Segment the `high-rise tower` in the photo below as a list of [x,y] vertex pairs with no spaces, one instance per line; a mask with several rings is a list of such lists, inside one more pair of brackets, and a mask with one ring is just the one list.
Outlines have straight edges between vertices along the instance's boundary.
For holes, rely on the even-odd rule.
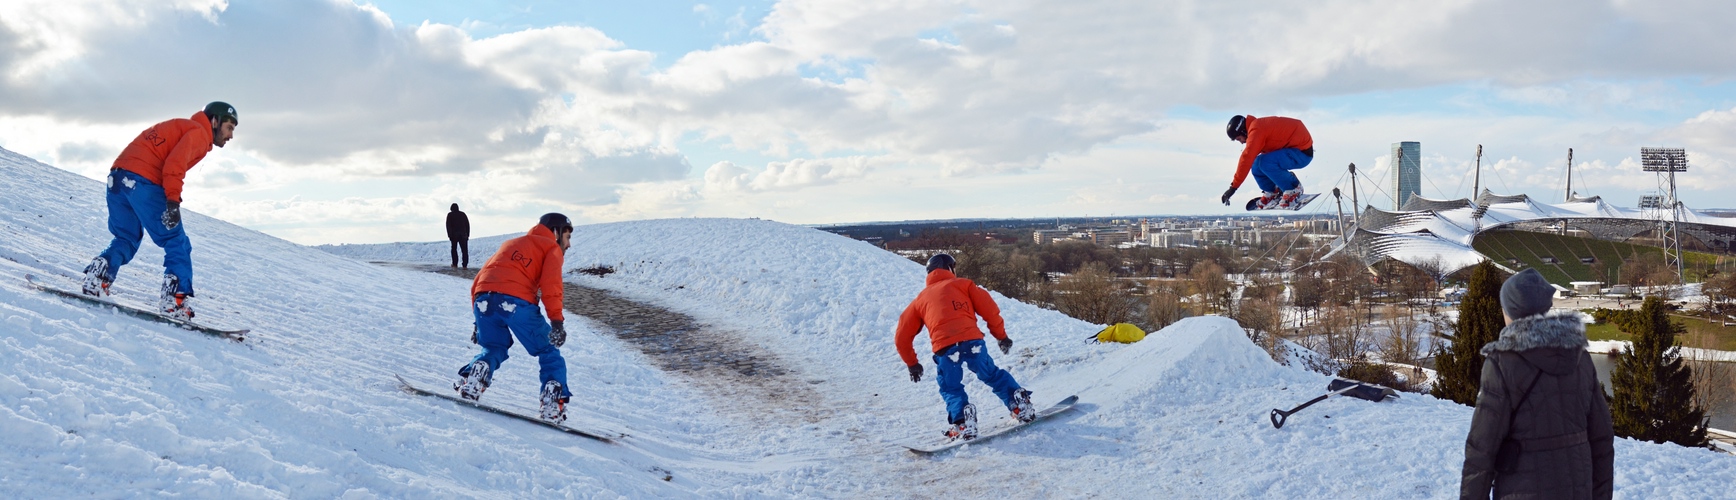
[[1412,195],[1420,194],[1420,142],[1406,141],[1392,144],[1393,186],[1392,192],[1394,197],[1393,211],[1400,210]]

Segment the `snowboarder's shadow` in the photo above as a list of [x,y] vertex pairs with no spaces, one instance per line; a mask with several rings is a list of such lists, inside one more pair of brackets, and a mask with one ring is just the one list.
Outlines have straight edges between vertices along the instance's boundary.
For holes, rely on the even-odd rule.
[[1090,403],[1078,403],[1066,411],[1003,438],[1004,442],[983,444],[1005,453],[1046,458],[1075,459],[1091,456],[1112,457],[1130,457],[1139,452],[1133,443],[1118,438],[1130,434],[1129,428],[1081,425],[1078,421],[1100,409],[1098,405]]

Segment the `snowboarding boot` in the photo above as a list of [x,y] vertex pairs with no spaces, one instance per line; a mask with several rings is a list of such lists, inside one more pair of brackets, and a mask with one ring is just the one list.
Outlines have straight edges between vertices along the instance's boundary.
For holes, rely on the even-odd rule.
[[93,259],[84,270],[84,277],[82,283],[82,292],[87,295],[99,297],[109,295],[109,288],[112,281],[106,277],[109,267],[108,260],[100,256]]
[[1299,183],[1295,188],[1282,191],[1276,208],[1292,209],[1296,207],[1299,197],[1303,194],[1303,188]]
[[191,320],[195,315],[190,304],[193,295],[178,292],[178,278],[173,275],[165,275],[159,298],[159,311],[166,316],[184,321]]
[[1260,209],[1266,210],[1278,208],[1282,198],[1282,192],[1272,191],[1274,192],[1263,192],[1257,205]]
[[1031,391],[1024,389],[1020,389],[1013,394],[1013,403],[1010,410],[1013,417],[1022,423],[1028,423],[1035,420],[1037,414],[1030,399]]
[[460,370],[460,374],[463,378],[459,381],[454,383],[454,388],[462,398],[477,401],[490,384],[491,378],[491,370],[486,361],[478,360]]
[[551,380],[543,385],[540,399],[541,407],[540,418],[557,423],[566,421],[565,404],[569,398],[563,396],[563,386],[557,381]]
[[959,421],[952,422],[952,426],[943,434],[950,440],[968,440],[975,439],[977,435],[976,414],[974,405],[968,404],[964,406]]

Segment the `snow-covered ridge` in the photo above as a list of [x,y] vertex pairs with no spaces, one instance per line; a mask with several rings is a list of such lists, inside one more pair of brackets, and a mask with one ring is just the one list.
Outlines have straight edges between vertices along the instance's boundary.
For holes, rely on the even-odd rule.
[[[107,242],[101,184],[0,150],[0,177],[9,186],[0,208],[0,346],[0,464],[0,495],[31,498],[155,492],[202,497],[589,497],[674,498],[953,497],[1453,497],[1470,409],[1417,394],[1380,404],[1338,398],[1316,405],[1276,430],[1265,419],[1270,408],[1288,408],[1321,393],[1328,378],[1272,362],[1226,318],[1191,318],[1130,345],[1085,343],[1095,326],[1001,298],[1017,351],[996,358],[1045,402],[1078,393],[1078,409],[1025,431],[932,459],[915,458],[888,442],[938,432],[945,417],[931,378],[911,384],[890,345],[897,314],[922,285],[922,266],[864,244],[809,228],[752,220],[688,219],[593,225],[579,228],[567,267],[612,266],[617,272],[601,277],[570,273],[568,280],[676,310],[773,352],[794,371],[791,382],[823,396],[813,408],[781,408],[806,418],[748,417],[720,409],[736,404],[694,381],[649,367],[644,354],[582,320],[571,320],[565,354],[575,389],[574,418],[629,434],[611,446],[397,391],[389,373],[441,381],[472,355],[466,280],[364,263],[369,260],[445,263],[446,242],[306,248],[189,212],[202,320],[255,328],[250,341],[240,345],[108,312],[24,288],[24,272],[69,279]],[[1621,440],[1617,445],[1618,496],[1691,496],[1725,490],[1736,460],[1709,452]],[[527,404],[534,399],[535,364],[517,349],[486,397]],[[161,252],[149,244],[116,284],[134,300],[154,289]],[[1005,423],[992,396],[970,381],[985,426]],[[473,240],[473,263],[483,262],[505,236]]]

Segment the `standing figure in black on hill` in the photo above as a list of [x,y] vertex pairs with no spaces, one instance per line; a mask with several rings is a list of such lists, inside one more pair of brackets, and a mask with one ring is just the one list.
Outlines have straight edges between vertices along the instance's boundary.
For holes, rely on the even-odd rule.
[[1519,498],[1570,498],[1607,499],[1612,497],[1613,461],[1613,430],[1610,410],[1587,349],[1587,341],[1578,311],[1550,312],[1554,290],[1538,271],[1529,268],[1508,279],[1501,288],[1500,301],[1507,324],[1496,341],[1485,345],[1480,390],[1466,442],[1460,498]]
[[[470,225],[466,214],[461,211],[457,203],[453,203],[447,216],[445,224],[446,232],[451,243],[450,248],[452,262],[451,266],[455,268],[461,267],[468,269],[468,239],[470,232]],[[462,250],[462,260],[459,258]]]

